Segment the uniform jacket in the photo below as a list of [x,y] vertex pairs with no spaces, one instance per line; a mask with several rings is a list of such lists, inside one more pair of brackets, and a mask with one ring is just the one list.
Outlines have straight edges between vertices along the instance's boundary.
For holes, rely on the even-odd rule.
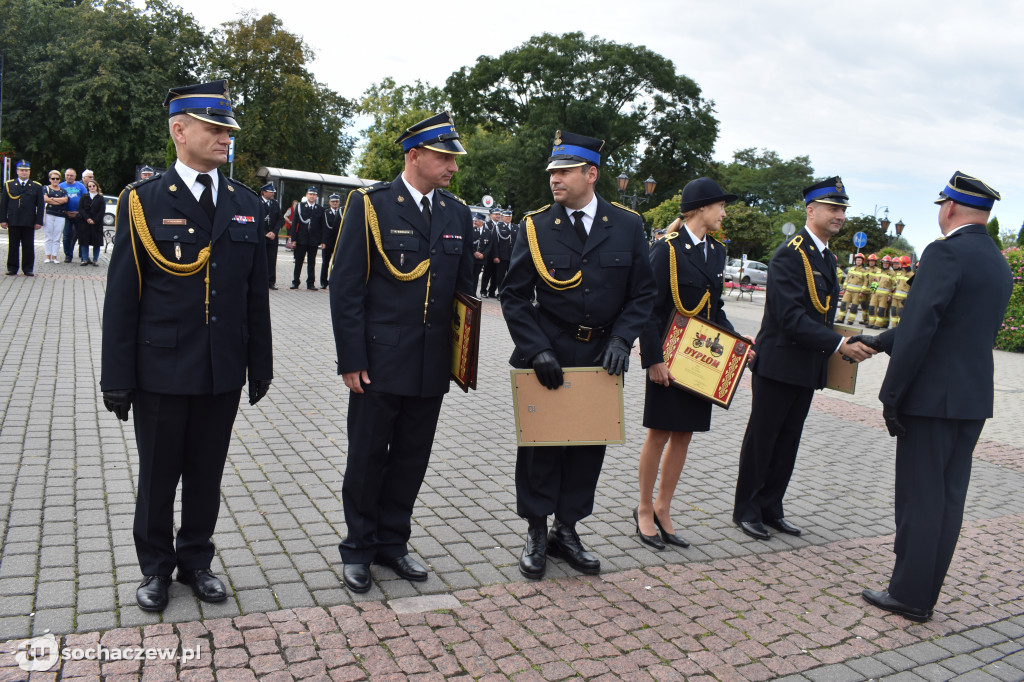
[[[274,197],[269,203],[269,208],[264,208],[264,217],[261,230],[267,243],[279,243],[278,235],[283,224],[284,220],[279,203]],[[274,232],[273,238],[265,238],[266,232]],[[264,207],[267,207],[267,202],[260,196],[260,200]]]
[[305,201],[299,201],[293,214],[293,225],[292,238],[295,243],[302,246],[318,246],[322,243],[322,224],[323,208],[317,204],[311,206]]
[[325,253],[328,259],[333,252],[341,224],[342,212],[341,208],[332,214],[330,207],[322,209],[320,225],[321,243],[325,243]]
[[3,191],[0,195],[0,221],[14,227],[31,227],[42,224],[44,212],[43,187],[37,182],[28,180],[23,187],[16,178],[5,183]]
[[493,228],[490,222],[486,221],[481,228],[480,235],[477,244],[478,251],[483,254],[485,263],[492,259],[491,252],[493,248],[494,236]]
[[656,242],[650,249],[650,260],[657,288],[657,293],[651,314],[640,336],[640,345],[643,367],[647,367],[664,361],[662,347],[664,332],[675,315],[676,310],[671,291],[669,249],[674,249],[676,255],[678,288],[680,300],[684,308],[691,310],[698,305],[706,292],[710,295],[709,303],[699,311],[698,315],[732,331],[734,327],[726,317],[723,307],[723,275],[726,258],[725,247],[707,235],[708,258],[706,263],[700,247],[696,247],[687,230],[681,230],[675,235]]
[[[755,347],[757,354],[751,365],[752,371],[762,376],[784,383],[817,389],[825,387],[828,359],[840,344],[843,336],[832,330],[837,305],[839,288],[836,278],[836,258],[830,253],[824,258],[805,226],[800,232],[777,249],[769,265],[764,312]],[[805,255],[810,265],[817,298],[824,305],[828,296],[829,303],[825,313],[819,313],[812,303],[801,253]]]
[[926,248],[903,309],[899,326],[878,336],[882,348],[892,356],[878,397],[883,404],[897,407],[903,414],[950,419],[985,419],[993,416],[993,348],[1012,290],[1013,278],[1007,262],[981,223],[963,226],[949,237],[937,240]]
[[512,230],[510,226],[506,225],[503,222],[496,225],[491,232],[493,240],[491,246],[491,251],[490,256],[491,260],[498,258],[503,261],[510,261],[513,249]]
[[[247,379],[272,379],[272,354],[266,250],[263,246],[263,202],[247,187],[220,174],[213,224],[173,168],[164,174],[127,187],[119,196],[116,237],[109,268],[103,317],[101,389],[106,390],[139,388],[151,392],[183,395],[216,394],[239,389]],[[171,263],[196,263],[201,248],[211,246],[209,265],[209,319],[206,315],[206,267],[189,276],[172,275],[160,268],[148,254],[137,232],[130,229],[130,195],[133,188],[141,201],[146,223],[159,253]]]
[[[650,316],[656,291],[642,219],[630,210],[613,205],[598,196],[597,213],[585,245],[581,243],[564,208],[556,203],[528,215],[535,227],[540,254],[549,274],[558,280],[566,280],[581,272],[582,278],[578,286],[563,290],[553,288],[539,276],[533,262],[525,229],[516,243],[509,269],[501,289],[501,306],[516,348],[509,363],[518,368],[527,368],[539,352],[552,349],[564,366],[592,366],[600,364],[600,356],[610,336],[618,336],[631,346]],[[608,335],[589,342],[577,341],[575,332],[566,328],[578,325],[594,328],[610,327]]]
[[[347,200],[339,242],[330,276],[329,289],[339,374],[367,370],[371,382],[366,389],[405,396],[438,396],[448,392],[451,356],[450,335],[452,304],[456,291],[473,294],[471,243],[473,239],[471,213],[462,201],[446,190],[436,189],[433,195],[430,227],[400,176],[394,180],[351,192]],[[426,275],[411,281],[400,281],[391,274],[378,250],[367,221],[364,199],[368,198],[377,218],[383,253],[400,273],[409,273],[424,261],[430,261]]]

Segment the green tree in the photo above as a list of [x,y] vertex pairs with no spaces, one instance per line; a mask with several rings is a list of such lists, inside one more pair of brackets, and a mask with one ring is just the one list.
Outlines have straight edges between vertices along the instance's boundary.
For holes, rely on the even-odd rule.
[[645,224],[649,224],[654,230],[665,228],[670,224],[679,216],[681,204],[681,196],[677,194],[648,210],[643,213]]
[[502,144],[493,144],[493,151],[506,167],[493,182],[507,185],[490,188],[497,194],[513,197],[517,206],[536,207],[551,202],[544,171],[555,130],[568,130],[606,140],[603,168],[597,189],[603,196],[616,197],[615,176],[624,171],[638,181],[652,174],[659,183],[654,200],[660,202],[678,192],[686,181],[703,173],[709,164],[718,128],[711,103],[702,98],[700,88],[691,78],[677,74],[673,62],[643,46],[620,44],[575,32],[561,35],[542,34],[496,57],[481,56],[473,67],[465,67],[448,77],[445,88],[458,126],[478,125],[490,132],[506,135]]
[[251,11],[237,19],[223,24],[223,29],[216,32],[210,66],[211,72],[228,79],[236,118],[241,128],[236,134],[235,176],[254,186],[258,181],[256,172],[260,166],[274,166],[339,175],[351,160],[355,139],[344,132],[351,124],[355,108],[354,104],[315,79],[306,67],[315,56],[313,51],[299,36],[284,30],[281,20],[273,14],[258,16]]
[[760,208],[767,213],[780,213],[799,203],[803,188],[813,183],[813,170],[808,156],[799,156],[784,161],[775,151],[748,148],[734,152],[733,161],[725,164],[714,164],[710,174],[729,192],[735,194],[748,206]]
[[738,257],[745,253],[749,260],[767,262],[784,236],[781,230],[781,224],[775,225],[776,220],[758,208],[737,203],[727,206],[727,215],[722,224],[722,234],[716,235],[721,239],[728,239],[727,248],[730,257]]
[[993,217],[987,224],[987,229],[988,233],[995,243],[997,247],[1001,250],[1004,248],[1000,236],[1000,229],[998,219],[997,217]]
[[[838,234],[829,240],[829,246],[841,264],[849,263],[849,255],[858,251],[862,252],[866,256],[872,253],[878,254],[882,249],[889,245],[889,240],[879,221],[875,217],[867,215],[848,217]],[[864,232],[867,237],[867,246],[857,250],[853,243],[853,236],[858,232]]]
[[443,93],[440,89],[418,80],[414,85],[400,85],[388,76],[382,82],[371,85],[365,92],[358,105],[359,114],[372,117],[371,125],[361,132],[366,139],[358,164],[357,173],[359,177],[381,180],[392,180],[404,168],[404,157],[401,146],[395,142],[408,127],[446,108]]
[[1010,229],[1001,230],[1000,237],[1004,249],[1008,249],[1020,246],[1021,245],[1018,239],[1019,235]]
[[136,163],[161,163],[167,133],[166,112],[159,107],[168,87],[196,81],[202,60],[209,50],[209,39],[192,17],[166,0],[150,0],[141,8],[128,0],[111,0],[75,3],[52,0],[0,0],[0,14],[6,18],[0,27],[0,49],[6,56],[4,91],[4,128],[21,154],[29,157],[37,168],[60,167],[93,168],[101,185],[112,194],[133,178]]

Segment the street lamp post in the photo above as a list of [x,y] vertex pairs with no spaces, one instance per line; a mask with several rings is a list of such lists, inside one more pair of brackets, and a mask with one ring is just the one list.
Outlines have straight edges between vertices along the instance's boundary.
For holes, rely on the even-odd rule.
[[626,194],[626,190],[630,179],[624,172],[616,178],[620,201],[624,204],[629,201],[631,205],[631,210],[636,211],[637,204],[647,203],[650,199],[656,187],[656,182],[651,175],[644,183],[645,196],[639,196],[635,190],[631,196]]

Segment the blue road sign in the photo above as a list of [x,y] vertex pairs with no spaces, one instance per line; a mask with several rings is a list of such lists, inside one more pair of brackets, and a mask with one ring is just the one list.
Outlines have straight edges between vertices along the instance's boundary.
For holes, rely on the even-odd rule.
[[854,245],[858,248],[863,248],[867,243],[867,235],[863,232],[856,232],[853,237],[853,241]]

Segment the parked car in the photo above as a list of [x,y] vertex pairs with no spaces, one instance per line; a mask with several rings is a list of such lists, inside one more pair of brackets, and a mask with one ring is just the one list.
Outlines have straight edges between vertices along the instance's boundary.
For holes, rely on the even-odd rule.
[[103,224],[105,228],[111,228],[114,226],[115,222],[118,199],[118,195],[108,195],[104,194],[105,208],[105,214],[103,218]]
[[739,283],[745,286],[754,285],[764,286],[767,282],[767,274],[768,266],[758,261],[741,261],[741,259],[729,259],[724,270],[724,280],[731,281]]

